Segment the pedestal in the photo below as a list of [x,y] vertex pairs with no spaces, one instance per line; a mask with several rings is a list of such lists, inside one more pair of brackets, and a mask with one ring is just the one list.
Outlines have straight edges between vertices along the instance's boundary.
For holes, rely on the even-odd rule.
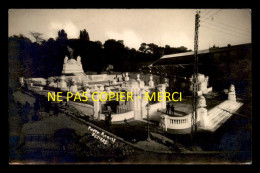
[[209,124],[207,112],[207,109],[205,108],[199,108],[197,111],[199,119],[200,119],[200,127],[204,128],[208,126]]
[[236,96],[235,92],[229,92],[228,95],[228,100],[235,101],[236,101]]
[[78,90],[77,89],[77,85],[72,85],[71,88],[71,92],[77,92]]

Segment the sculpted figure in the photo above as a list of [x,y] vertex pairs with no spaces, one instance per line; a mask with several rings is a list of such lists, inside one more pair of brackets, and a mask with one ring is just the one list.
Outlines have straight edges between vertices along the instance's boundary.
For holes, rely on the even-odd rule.
[[81,64],[81,57],[79,55],[77,58],[77,63],[80,64]]
[[70,57],[72,60],[73,56],[73,49],[68,46],[67,47],[67,48],[70,54]]
[[64,64],[66,64],[68,60],[68,59],[67,55],[66,57],[65,55]]

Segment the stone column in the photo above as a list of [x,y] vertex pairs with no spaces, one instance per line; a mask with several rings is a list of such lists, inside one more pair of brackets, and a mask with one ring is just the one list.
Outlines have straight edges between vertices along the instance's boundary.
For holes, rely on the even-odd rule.
[[147,114],[146,106],[148,103],[148,98],[146,101],[145,98],[145,91],[146,93],[145,89],[142,89],[141,92],[141,116],[142,118],[146,118]]
[[87,92],[87,95],[91,95],[91,92],[89,88],[87,88],[85,92]]
[[19,77],[19,82],[21,86],[24,86],[24,78],[23,77]]
[[167,131],[167,120],[168,116],[166,115],[161,115],[160,119],[161,117],[159,126],[165,131]]
[[141,117],[141,111],[140,107],[141,109],[140,101],[140,97],[139,92],[140,92],[139,88],[133,88],[132,92],[133,94],[133,103],[134,101],[133,105],[134,115],[135,119],[140,119]]
[[198,104],[197,107],[198,105],[197,114],[197,122],[200,121],[200,127],[204,128],[208,126],[209,124],[207,110],[205,107],[207,106],[206,103],[205,97],[204,96],[200,96],[198,100]]
[[152,75],[150,76],[149,87],[154,87],[153,76]]
[[76,81],[73,79],[74,83],[71,87],[71,92],[75,93],[75,92],[79,91],[77,89]]
[[106,101],[108,100],[109,94],[110,93],[106,93],[108,92],[104,90],[104,86],[100,86],[99,88],[100,92],[100,94],[99,98],[101,98],[100,103],[100,113],[102,113],[105,108]]
[[128,81],[129,79],[128,72],[126,72],[125,75],[125,81]]
[[166,107],[165,92],[166,89],[165,84],[159,84],[157,87],[159,91],[160,92],[162,92],[158,95],[163,96],[159,98],[162,100],[164,101],[160,101],[161,103],[161,109],[165,109]]
[[100,104],[99,97],[99,93],[96,94],[96,92],[93,96],[94,99],[99,101],[94,101],[93,99],[93,103],[94,107],[93,105],[94,111],[94,119],[98,119],[99,120],[100,119],[99,114],[100,116]]
[[104,87],[102,86],[99,87],[100,92],[103,92],[104,91]]
[[135,80],[140,81],[140,74],[137,74],[137,79]]
[[65,81],[65,76],[61,76],[60,79],[60,86],[59,84],[60,88],[61,89],[66,89],[67,87],[67,85]]
[[235,101],[236,103],[236,97],[235,88],[233,84],[231,84],[229,90],[228,96],[228,100]]
[[200,83],[200,90],[201,90],[203,94],[207,94],[208,92],[207,87],[207,83],[208,82],[204,81]]
[[96,91],[100,90],[99,89],[97,85],[94,85],[94,90]]
[[116,78],[114,79],[113,80],[112,84],[117,84],[117,79]]

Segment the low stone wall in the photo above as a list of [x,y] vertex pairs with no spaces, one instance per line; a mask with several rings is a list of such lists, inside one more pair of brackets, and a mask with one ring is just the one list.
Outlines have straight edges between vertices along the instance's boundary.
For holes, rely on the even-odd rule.
[[112,116],[112,120],[110,121],[115,122],[124,121],[126,119],[127,120],[133,118],[134,118],[134,111],[129,111],[129,112],[117,114],[113,114]]
[[165,125],[166,129],[186,129],[191,127],[191,114],[188,114],[188,115],[181,117],[172,117],[165,115],[163,115],[165,119]]

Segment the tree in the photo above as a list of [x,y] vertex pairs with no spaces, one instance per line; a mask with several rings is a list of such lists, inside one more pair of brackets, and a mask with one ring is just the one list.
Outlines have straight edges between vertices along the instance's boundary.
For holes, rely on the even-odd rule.
[[62,30],[58,31],[58,35],[57,39],[60,40],[67,40],[68,38],[67,39],[67,34],[63,28]]
[[81,87],[84,92],[87,90],[88,86],[88,84],[87,83],[82,81],[81,83]]
[[75,83],[75,82],[72,78],[68,78],[68,80],[66,81],[69,88],[69,93],[70,91],[71,85],[72,87]]
[[58,76],[56,76],[56,78],[55,76],[53,80],[56,84],[57,82],[57,89],[58,87],[58,83],[60,80]]
[[149,46],[145,43],[142,43],[139,48],[139,51],[144,52],[148,47]]
[[81,31],[80,29],[80,34],[79,39],[90,41],[89,35],[87,31],[86,30],[86,29],[85,29]]
[[43,34],[38,32],[30,32],[30,36],[31,34],[32,36],[35,40],[36,43],[41,44],[41,43],[44,39],[42,37]]
[[100,46],[101,49],[102,47],[102,42],[98,41],[95,41],[95,43],[99,46]]

